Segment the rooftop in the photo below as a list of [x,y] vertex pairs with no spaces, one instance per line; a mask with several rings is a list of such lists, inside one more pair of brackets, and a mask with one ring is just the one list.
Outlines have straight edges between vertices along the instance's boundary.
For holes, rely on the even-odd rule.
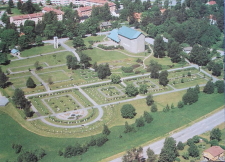
[[118,34],[129,39],[135,39],[142,33],[138,31],[128,27],[124,26],[123,26],[118,30]]
[[216,3],[216,1],[209,1],[211,2],[207,2],[206,4],[211,5],[215,5]]
[[209,153],[213,156],[215,157],[219,155],[225,151],[225,150],[224,150],[219,146],[213,146],[209,148],[204,151],[204,152],[208,152]]
[[7,98],[4,96],[0,96],[0,106],[4,106],[9,102],[8,98]]
[[121,41],[119,40],[118,35],[118,29],[113,29],[108,36],[109,38],[117,42],[117,43]]
[[64,14],[64,12],[63,11],[52,8],[48,7],[44,7],[42,10],[46,12],[48,12],[52,11],[59,15]]

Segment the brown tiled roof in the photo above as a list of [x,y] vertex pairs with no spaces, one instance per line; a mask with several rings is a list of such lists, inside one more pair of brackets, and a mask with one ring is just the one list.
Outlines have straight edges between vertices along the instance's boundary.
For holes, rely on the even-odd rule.
[[52,8],[48,7],[44,7],[43,10],[47,12],[53,11],[54,12],[59,15],[61,14],[65,14],[64,13],[63,11]]
[[78,10],[78,12],[83,12],[87,11],[92,10],[92,7],[90,6],[86,6],[84,7],[80,7],[76,10]]
[[204,151],[204,152],[208,152],[209,153],[213,156],[215,157],[219,155],[225,151],[225,150],[224,150],[219,146],[213,146],[209,148]]
[[163,14],[166,10],[167,9],[160,9],[161,14]]
[[35,14],[30,14],[22,15],[12,16],[12,18],[15,22],[15,20],[20,20],[34,18],[38,18],[43,16],[43,13],[33,13]]
[[134,18],[136,19],[140,19],[142,14],[143,13],[134,13]]

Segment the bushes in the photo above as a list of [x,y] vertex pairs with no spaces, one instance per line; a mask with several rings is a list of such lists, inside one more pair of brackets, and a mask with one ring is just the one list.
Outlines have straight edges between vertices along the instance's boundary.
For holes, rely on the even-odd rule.
[[117,46],[106,46],[102,44],[99,44],[98,47],[104,49],[104,50],[108,50],[121,49],[122,49],[123,51],[124,47],[119,45]]
[[133,71],[133,67],[123,67],[121,68],[123,72],[128,73],[132,73]]
[[104,143],[108,141],[108,140],[107,136],[103,135],[99,137],[96,139],[96,145],[99,147],[103,145]]

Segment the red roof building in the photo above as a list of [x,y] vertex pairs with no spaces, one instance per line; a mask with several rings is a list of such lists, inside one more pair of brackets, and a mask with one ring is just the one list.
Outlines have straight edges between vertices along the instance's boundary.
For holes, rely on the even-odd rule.
[[220,159],[220,157],[224,156],[224,152],[225,150],[224,150],[219,146],[213,146],[207,149],[203,152],[203,158],[204,156],[205,160],[209,161],[208,160],[216,161]]
[[216,1],[210,1],[205,4],[211,5],[215,5],[216,3]]

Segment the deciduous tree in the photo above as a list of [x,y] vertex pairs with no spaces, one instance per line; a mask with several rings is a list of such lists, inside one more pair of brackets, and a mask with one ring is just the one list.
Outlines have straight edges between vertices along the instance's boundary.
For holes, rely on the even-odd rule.
[[109,130],[108,126],[104,124],[103,127],[103,129],[102,134],[109,135],[111,131]]
[[214,140],[215,139],[219,141],[221,140],[221,138],[222,134],[220,129],[218,128],[214,128],[210,133],[210,140]]
[[134,117],[136,115],[135,108],[130,104],[126,104],[122,106],[124,107],[121,108],[121,116],[124,118],[130,118],[130,119]]
[[165,44],[162,37],[159,35],[158,34],[155,38],[153,51],[154,53],[154,57],[161,58],[163,58],[165,55]]
[[149,107],[150,106],[154,103],[153,97],[150,93],[146,98],[146,103]]
[[208,81],[203,90],[204,93],[210,94],[214,93],[214,83],[212,81]]
[[128,96],[129,97],[136,96],[138,94],[138,90],[134,85],[130,84],[126,86],[128,87],[125,88],[125,92]]
[[165,86],[168,84],[169,80],[167,79],[168,75],[168,71],[166,69],[165,71],[161,71],[161,73],[159,75],[159,84]]

